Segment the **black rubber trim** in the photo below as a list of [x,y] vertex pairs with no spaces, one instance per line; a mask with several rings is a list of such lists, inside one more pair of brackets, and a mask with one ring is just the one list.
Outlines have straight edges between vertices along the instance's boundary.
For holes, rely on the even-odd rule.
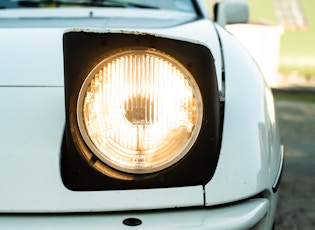
[[281,180],[283,172],[284,155],[284,148],[285,147],[281,146],[281,150],[279,167],[275,181],[272,188],[273,192],[275,193],[277,192],[280,185]]
[[[220,105],[216,74],[213,56],[207,47],[197,44],[172,39],[164,38],[149,34],[109,33],[67,32],[64,36],[65,95],[66,117],[65,134],[61,159],[61,171],[64,184],[69,189],[78,191],[158,188],[201,185],[207,184],[213,175],[218,161],[220,141]],[[194,76],[202,95],[204,106],[204,111],[201,131],[194,145],[183,159],[166,169],[155,173],[140,175],[124,173],[107,166],[96,158],[83,141],[76,123],[76,106],[79,90],[85,78],[93,66],[114,50],[127,48],[129,47],[144,47],[153,48],[168,54],[181,62]],[[84,159],[82,152],[92,155],[90,159]]]

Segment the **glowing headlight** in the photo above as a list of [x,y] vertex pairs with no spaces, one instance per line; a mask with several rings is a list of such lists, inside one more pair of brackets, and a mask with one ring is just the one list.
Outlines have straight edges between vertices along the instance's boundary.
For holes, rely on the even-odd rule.
[[134,48],[116,53],[106,58],[95,66],[88,75],[81,88],[79,94],[77,108],[77,116],[80,132],[89,149],[104,163],[120,171],[138,174],[154,172],[164,169],[177,162],[185,156],[196,140],[201,127],[203,112],[202,96],[192,75],[179,61],[161,52],[151,49]]

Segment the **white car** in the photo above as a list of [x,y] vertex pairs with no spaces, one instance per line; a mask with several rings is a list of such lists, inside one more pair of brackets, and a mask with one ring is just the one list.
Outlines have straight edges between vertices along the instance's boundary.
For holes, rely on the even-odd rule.
[[225,24],[247,22],[248,10],[246,3],[232,1],[217,3],[213,22],[203,0],[1,0],[0,5],[0,131],[0,229],[229,229],[271,229],[274,224],[279,185],[283,161],[283,149],[280,143],[272,93],[255,63],[244,48],[224,28]]

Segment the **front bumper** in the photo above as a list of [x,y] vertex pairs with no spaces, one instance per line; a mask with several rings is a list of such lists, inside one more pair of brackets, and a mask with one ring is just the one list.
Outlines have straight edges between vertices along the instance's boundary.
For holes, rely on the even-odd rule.
[[[139,229],[143,230],[146,229],[201,229],[256,229],[265,228],[269,209],[269,201],[263,197],[258,199],[251,199],[227,205],[208,208],[172,209],[155,211],[100,213],[88,213],[80,214],[76,213],[68,214],[0,214],[0,229],[74,229],[78,230],[83,229]],[[124,220],[130,218],[138,218],[142,223],[137,226],[128,226],[123,223]]]

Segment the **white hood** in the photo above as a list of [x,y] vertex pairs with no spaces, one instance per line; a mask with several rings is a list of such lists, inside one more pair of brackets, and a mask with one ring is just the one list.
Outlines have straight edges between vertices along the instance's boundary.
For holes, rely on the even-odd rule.
[[[101,31],[112,31],[123,32],[132,31],[150,33],[154,35],[199,43],[209,47],[214,57],[217,71],[219,91],[221,88],[221,58],[220,47],[216,32],[210,20],[198,20],[191,14],[168,11],[164,14],[160,11],[150,10],[145,14],[141,11],[135,9],[124,12],[121,10],[78,9],[42,10],[37,9],[33,10],[7,10],[0,13],[0,31],[1,35],[0,40],[1,55],[5,55],[0,60],[5,60],[0,69],[0,85],[5,86],[63,86],[63,56],[62,37],[64,32],[70,29],[89,29]],[[211,28],[210,31],[205,32],[203,28]],[[88,16],[92,13],[93,17]]]
[[[65,123],[63,59],[63,47],[62,40],[64,32],[75,27],[68,27],[72,22],[73,18],[56,21],[47,15],[35,14],[38,16],[21,15],[29,19],[24,20],[14,17],[18,11],[13,10],[5,15],[1,13],[0,36],[1,63],[0,74],[0,105],[2,113],[0,123],[1,130],[0,135],[1,150],[0,159],[0,179],[1,183],[0,212],[70,212],[109,211],[126,210],[168,208],[205,205],[203,186],[142,190],[76,192],[68,190],[63,184],[60,171],[60,163],[61,147]],[[161,13],[150,12],[152,21],[156,22],[152,29],[140,28],[151,20],[144,22],[139,19],[136,12],[130,10],[130,20],[113,19],[109,16],[102,19],[106,24],[101,27],[95,26],[92,30],[105,31],[131,31],[152,33],[158,36],[175,38],[203,44],[209,47],[215,59],[217,71],[217,75],[221,76],[221,63],[220,48],[216,33],[209,20],[192,20],[191,16],[184,14],[181,20],[167,20],[171,15],[161,17]],[[84,23],[91,23],[92,19],[81,18],[82,22],[81,30],[85,28]],[[129,28],[122,25],[125,21],[134,26]],[[15,27],[4,26],[13,22],[17,23]],[[42,27],[46,20],[50,28]],[[221,78],[218,77],[219,89],[221,86]],[[211,28],[206,34],[203,28]],[[93,15],[97,15],[96,10]]]
[[[222,204],[255,195],[272,183],[265,179],[264,175],[271,175],[267,178],[275,178],[277,172],[272,170],[273,166],[279,164],[280,159],[273,159],[280,146],[276,137],[268,133],[276,127],[272,105],[268,108],[264,97],[269,91],[264,85],[260,74],[246,52],[224,31],[219,29],[223,45],[226,75],[225,116],[221,151],[217,169],[212,179],[205,187],[200,186],[173,188],[134,190],[78,192],[68,190],[63,184],[60,171],[61,148],[65,122],[65,112],[63,62],[63,46],[62,41],[64,32],[75,29],[84,30],[127,33],[131,32],[148,33],[158,36],[188,41],[205,45],[210,49],[215,60],[218,88],[222,89],[221,75],[222,61],[220,46],[216,31],[209,19],[196,19],[187,14],[180,14],[150,10],[146,13],[146,21],[140,17],[136,10],[116,11],[114,19],[109,10],[69,10],[68,11],[58,10],[53,13],[62,15],[61,19],[56,19],[51,11],[22,11],[24,20],[16,17],[18,10],[0,12],[0,48],[1,52],[0,81],[0,107],[2,112],[0,122],[0,179],[1,185],[0,212],[80,212],[155,209]],[[246,160],[254,163],[243,167]],[[276,146],[275,149],[267,149],[263,146]],[[120,11],[121,17],[116,16]],[[73,15],[80,15],[76,19]],[[51,25],[46,28],[45,23]],[[242,131],[241,135],[236,131]],[[5,26],[10,24],[15,26]]]

